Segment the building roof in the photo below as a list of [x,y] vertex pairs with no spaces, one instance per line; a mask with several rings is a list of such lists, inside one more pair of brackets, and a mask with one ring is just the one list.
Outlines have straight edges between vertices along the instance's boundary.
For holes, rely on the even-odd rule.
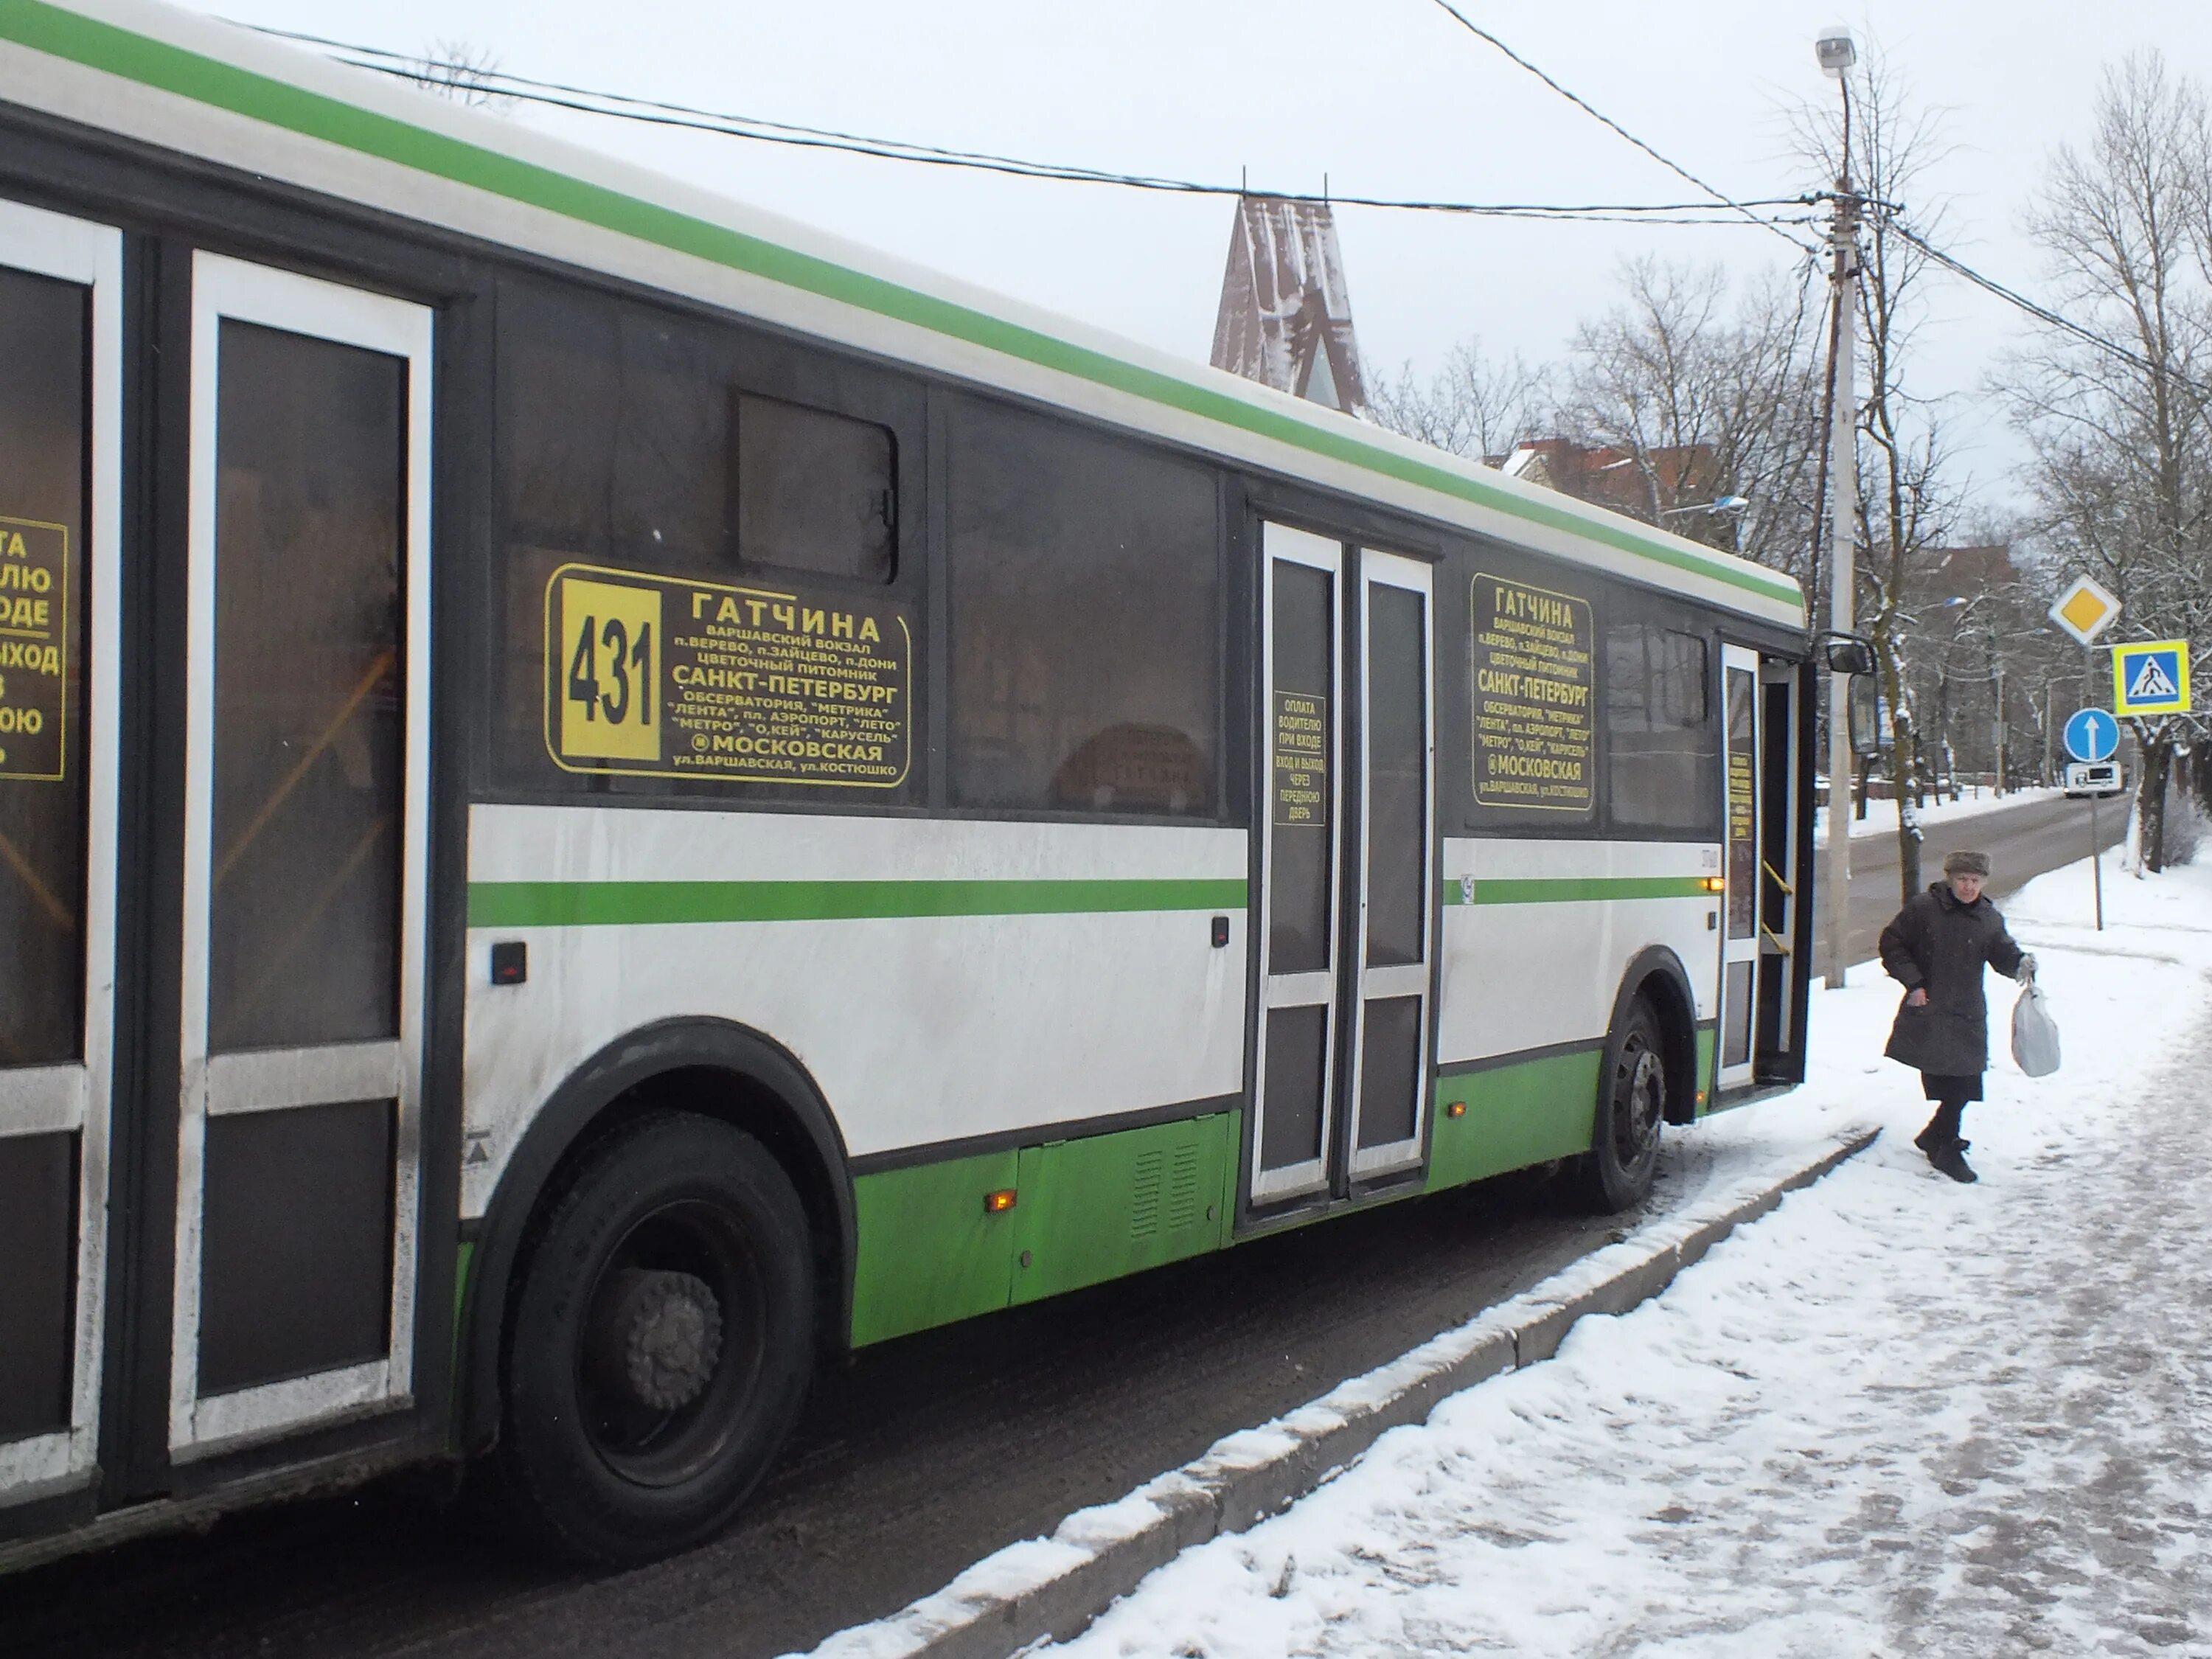
[[1212,367],[1357,416],[1368,412],[1364,379],[1333,215],[1327,204],[1247,195],[1240,198],[1232,228],[1211,360]]

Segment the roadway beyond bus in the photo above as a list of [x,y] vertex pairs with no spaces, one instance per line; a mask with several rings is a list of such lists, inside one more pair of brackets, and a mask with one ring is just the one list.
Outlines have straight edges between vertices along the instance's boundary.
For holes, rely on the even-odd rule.
[[[2087,858],[2089,803],[2056,796],[2040,796],[2023,803],[1923,827],[1923,884],[1941,879],[1941,860],[1947,851],[1966,848],[1985,851],[1992,857],[1993,872],[1986,890],[1999,906],[2032,877]],[[1893,832],[1852,837],[1850,951],[1853,963],[1875,958],[1880,932],[1900,907],[1898,848]],[[2126,836],[2132,799],[2125,797],[2097,803],[2100,850],[2118,844]],[[2094,917],[2094,896],[2086,864],[2082,872],[2081,913],[2085,922]],[[1826,927],[1826,892],[1816,911],[1820,925]],[[1821,954],[1815,933],[1815,978]]]
[[[560,1575],[501,1546],[492,1520],[466,1503],[441,1510],[416,1477],[229,1518],[207,1535],[152,1540],[0,1581],[0,1648],[10,1659],[98,1654],[105,1659],[263,1659],[294,1654],[344,1659],[399,1654],[504,1659],[556,1656],[749,1659],[808,1648],[837,1628],[893,1612],[1006,1543],[1048,1532],[1070,1510],[1112,1499],[1235,1429],[1268,1419],[1534,1284],[1635,1221],[1566,1214],[1544,1182],[1527,1174],[1346,1219],[867,1351],[820,1382],[796,1440],[746,1519],[723,1540],[671,1561],[624,1574]],[[2000,896],[2035,873],[2080,858],[2087,838],[2082,803],[2043,799],[1930,831],[1930,876],[1942,848],[1972,843],[1992,853]],[[1863,960],[1897,902],[1894,841],[1870,836],[1854,842],[1853,947]],[[1739,1170],[1694,1133],[1671,1137],[1649,1215],[1686,1203]],[[2125,803],[2111,802],[2101,814],[2117,841]]]

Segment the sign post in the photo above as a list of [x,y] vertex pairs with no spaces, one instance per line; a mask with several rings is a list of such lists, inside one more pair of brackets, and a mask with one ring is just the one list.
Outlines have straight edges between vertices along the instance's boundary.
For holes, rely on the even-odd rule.
[[[2047,615],[2084,647],[2083,708],[2069,720],[2066,729],[2067,750],[2077,762],[2090,763],[2109,759],[2118,741],[2117,720],[2092,707],[2094,642],[2118,618],[2121,601],[2092,578],[2080,574],[2057,597]],[[2096,927],[2103,930],[2101,852],[2098,830],[2097,793],[2089,795],[2090,857],[2095,895]],[[2099,754],[2086,752],[2087,747],[2108,737],[2110,742]],[[2077,727],[2086,746],[2076,748]]]
[[[2086,707],[2069,718],[2064,730],[2064,746],[2074,761],[2086,766],[2108,762],[2118,749],[2118,728],[2116,718],[2101,709]],[[2094,888],[2096,930],[2101,932],[2104,925],[2101,881],[2101,849],[2098,825],[2099,793],[2092,789],[2089,794],[2089,848]]]

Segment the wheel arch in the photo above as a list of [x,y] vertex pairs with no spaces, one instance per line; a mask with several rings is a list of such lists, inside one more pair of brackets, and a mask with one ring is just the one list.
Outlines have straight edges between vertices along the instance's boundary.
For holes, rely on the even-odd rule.
[[456,1342],[459,1446],[468,1453],[487,1449],[497,1438],[501,1413],[500,1376],[507,1311],[525,1244],[547,1200],[563,1189],[568,1176],[608,1133],[653,1109],[687,1109],[755,1133],[793,1178],[815,1236],[824,1343],[842,1349],[848,1331],[856,1224],[847,1149],[826,1098],[804,1065],[783,1046],[751,1028],[721,1019],[690,1017],[645,1025],[606,1045],[573,1071],[540,1106],[509,1158],[474,1236]]
[[1676,953],[1664,945],[1650,945],[1639,951],[1629,963],[1616,993],[1607,1030],[1608,1050],[1635,997],[1644,995],[1659,1016],[1668,1072],[1668,1103],[1666,1121],[1677,1124],[1692,1123],[1697,1116],[1697,1027],[1694,996],[1688,975]]

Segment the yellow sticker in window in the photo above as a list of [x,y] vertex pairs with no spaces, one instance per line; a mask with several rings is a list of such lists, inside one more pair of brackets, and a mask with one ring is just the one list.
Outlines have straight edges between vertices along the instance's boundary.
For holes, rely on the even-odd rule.
[[711,777],[734,781],[892,789],[904,783],[910,766],[912,629],[905,607],[888,599],[806,594],[567,563],[552,572],[546,591],[546,738],[556,763],[569,771]]
[[27,781],[60,781],[66,775],[66,721],[71,694],[69,531],[62,525],[0,516],[0,777]]
[[659,661],[663,642],[661,592],[656,587],[618,584],[563,573],[557,580],[560,653],[559,751],[566,759],[658,762],[661,755]]

